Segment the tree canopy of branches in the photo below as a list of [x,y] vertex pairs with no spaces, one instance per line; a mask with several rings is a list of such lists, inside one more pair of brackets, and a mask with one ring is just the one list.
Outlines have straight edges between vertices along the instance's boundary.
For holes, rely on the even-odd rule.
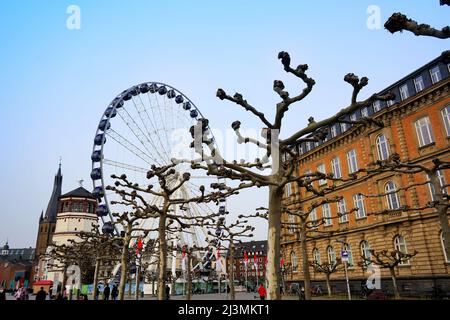
[[[158,280],[158,299],[163,300],[165,290],[168,248],[167,239],[169,234],[176,235],[195,227],[204,227],[214,224],[214,218],[219,217],[222,213],[216,213],[208,215],[193,215],[189,216],[178,214],[173,208],[177,207],[182,211],[188,205],[192,203],[206,203],[213,202],[218,204],[219,200],[238,193],[240,189],[252,187],[254,183],[242,183],[235,189],[219,183],[213,183],[209,186],[214,190],[208,193],[203,185],[199,186],[199,194],[190,198],[181,195],[177,192],[190,178],[190,172],[181,173],[176,170],[177,164],[173,163],[166,166],[158,167],[153,165],[147,174],[148,185],[144,186],[131,182],[126,175],[117,176],[113,174],[112,178],[116,180],[114,186],[108,186],[106,190],[111,190],[120,196],[122,200],[112,202],[112,204],[119,204],[131,209],[121,214],[113,213],[117,220],[116,224],[122,224],[122,228],[125,230],[123,240],[124,244],[122,264],[122,268],[126,268],[126,261],[125,256],[132,238],[142,237],[151,232],[157,232],[158,236],[159,269]],[[158,219],[158,227],[154,229],[140,230],[138,222],[147,219]],[[149,202],[156,197],[160,199],[160,205]],[[125,286],[125,275],[122,274],[121,289]],[[159,186],[158,190],[153,186],[156,182]],[[119,298],[123,299],[123,295],[119,294]]]
[[406,263],[418,253],[417,251],[408,254],[397,249],[392,251],[384,250],[379,251],[371,250],[371,256],[369,257],[362,255],[362,262],[359,264],[364,267],[369,267],[372,263],[382,268],[389,269],[393,284],[395,298],[398,299],[400,298],[400,294],[398,288],[396,278],[395,269],[399,264]]
[[[238,143],[247,143],[252,144],[265,151],[264,156],[253,161],[226,161],[215,146],[209,130],[205,125],[206,119],[201,119],[195,128],[190,128],[193,133],[194,141],[191,146],[200,155],[200,159],[189,161],[193,168],[200,168],[207,170],[208,174],[233,180],[244,181],[251,181],[256,187],[269,187],[269,208],[268,221],[269,225],[268,242],[268,254],[267,277],[269,281],[268,294],[269,299],[280,299],[279,280],[279,267],[280,249],[281,211],[283,191],[286,184],[304,181],[305,177],[295,175],[295,165],[289,165],[289,161],[283,161],[283,155],[287,155],[291,160],[297,155],[292,151],[299,142],[306,141],[323,141],[326,137],[329,125],[341,122],[356,124],[374,123],[372,119],[364,118],[354,121],[349,121],[342,118],[359,108],[369,105],[378,100],[386,101],[394,99],[395,95],[391,92],[382,95],[375,94],[364,100],[358,102],[358,94],[368,83],[368,77],[361,78],[351,73],[344,76],[344,81],[350,84],[353,89],[350,104],[328,119],[316,122],[311,116],[308,126],[292,134],[284,139],[279,139],[279,134],[282,128],[283,120],[292,105],[305,99],[311,93],[316,81],[307,75],[308,65],[302,64],[292,69],[290,55],[282,50],[278,55],[285,71],[301,80],[305,86],[299,93],[293,96],[286,90],[282,81],[274,80],[273,89],[282,100],[275,105],[275,116],[273,122],[269,121],[265,114],[255,108],[239,92],[230,97],[223,89],[218,89],[217,94],[218,99],[231,101],[251,113],[261,121],[264,127],[262,133],[264,141],[244,136],[240,133],[241,121],[232,122],[232,128],[236,134]],[[271,169],[271,174],[265,174],[264,171]]]

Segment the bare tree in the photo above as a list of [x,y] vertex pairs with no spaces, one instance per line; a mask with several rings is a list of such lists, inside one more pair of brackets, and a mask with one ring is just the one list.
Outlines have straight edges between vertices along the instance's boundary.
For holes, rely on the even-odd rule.
[[[340,271],[344,268],[340,265],[342,264],[340,259],[336,258],[336,261],[335,261],[320,263],[316,261],[311,262],[311,266],[313,267],[316,272],[323,273],[325,274],[327,288],[328,296],[331,297],[332,295],[332,291],[330,283],[330,279],[332,274]],[[306,288],[305,291],[306,293]]]
[[[126,212],[121,215],[115,214],[118,219],[118,223],[123,223],[126,230],[124,245],[128,245],[132,238],[131,234],[138,230],[135,227],[136,221],[154,218],[158,220],[158,227],[154,230],[146,230],[146,233],[156,231],[158,235],[159,270],[158,277],[158,299],[163,300],[165,296],[165,290],[168,249],[167,238],[168,233],[179,233],[197,226],[204,227],[215,222],[214,218],[221,215],[221,213],[208,215],[182,216],[172,212],[176,205],[182,210],[190,203],[203,203],[214,202],[218,204],[219,200],[238,193],[240,189],[252,187],[254,183],[243,183],[234,189],[219,183],[212,183],[211,187],[214,191],[207,194],[204,185],[199,187],[199,195],[187,199],[176,192],[190,179],[190,173],[180,173],[175,169],[176,163],[161,167],[152,166],[147,175],[149,182],[148,186],[144,187],[132,182],[125,175],[117,176],[113,174],[112,178],[116,180],[115,186],[108,186],[107,190],[115,191],[123,200],[111,202],[115,204],[120,204],[132,208],[132,212]],[[161,205],[151,204],[148,196],[161,198]],[[153,180],[157,180],[159,187],[157,191],[153,189]]]
[[396,299],[400,299],[400,294],[398,289],[396,276],[395,269],[399,264],[406,263],[413,257],[418,254],[417,250],[409,254],[396,249],[392,251],[384,250],[379,251],[371,250],[371,256],[369,257],[362,255],[362,260],[363,260],[360,264],[361,266],[366,267],[372,264],[378,265],[380,268],[384,268],[389,269],[391,277],[393,283],[394,293]]
[[[260,120],[264,127],[262,134],[265,141],[243,136],[240,132],[241,122],[237,120],[231,125],[237,136],[238,143],[247,143],[255,145],[265,151],[265,156],[252,162],[238,161],[228,162],[220,155],[220,151],[215,147],[207,125],[207,119],[201,119],[197,125],[190,130],[195,140],[191,145],[202,158],[185,162],[191,162],[193,167],[207,170],[208,174],[240,181],[251,181],[258,187],[269,187],[269,210],[268,221],[269,225],[268,240],[268,254],[267,277],[269,281],[268,299],[280,299],[279,278],[280,242],[282,203],[283,192],[286,184],[300,181],[304,178],[294,176],[295,167],[292,163],[297,156],[293,150],[297,144],[303,141],[316,142],[323,141],[326,137],[329,125],[341,122],[356,124],[365,124],[375,121],[369,118],[365,118],[355,121],[344,120],[345,116],[357,109],[369,105],[378,100],[391,100],[396,97],[392,92],[382,95],[375,94],[362,101],[357,101],[359,92],[368,84],[368,77],[360,78],[353,74],[348,74],[344,77],[344,81],[350,84],[353,88],[350,104],[335,115],[327,119],[317,122],[311,117],[308,126],[296,132],[285,139],[279,139],[279,135],[285,115],[292,105],[305,99],[313,89],[315,81],[307,75],[308,65],[300,65],[295,69],[290,66],[291,59],[288,53],[283,51],[278,54],[285,71],[299,78],[306,86],[296,95],[291,97],[285,89],[283,82],[278,80],[274,81],[273,90],[280,96],[281,100],[275,107],[275,114],[274,121],[270,122],[265,115],[247,102],[240,93],[230,96],[222,89],[218,89],[217,97],[222,100],[228,100],[240,106],[250,112]],[[272,169],[271,174],[263,174],[268,169]]]
[[[435,208],[437,213],[444,241],[444,245],[447,256],[450,256],[450,228],[448,210],[450,206],[449,201],[449,196],[446,191],[448,184],[443,184],[441,179],[444,171],[450,169],[450,162],[435,158],[431,161],[431,167],[411,161],[402,161],[398,154],[393,154],[386,160],[373,162],[365,169],[360,169],[359,172],[365,172],[369,174],[376,174],[386,172],[394,172],[402,174],[411,175],[424,174],[428,177],[428,181],[414,183],[391,192],[390,193],[397,193],[401,190],[406,190],[423,185],[430,185],[433,197],[432,201],[428,203],[424,206],[419,208],[412,208],[405,206],[398,209],[401,211],[424,210],[428,208]],[[364,195],[367,197],[374,197],[387,196],[388,193],[377,195]],[[392,212],[392,210],[385,210],[374,214],[383,214]]]
[[235,253],[236,243],[241,243],[243,238],[249,238],[253,237],[252,232],[256,229],[248,224],[248,220],[241,220],[237,219],[236,221],[227,224],[224,217],[220,217],[217,222],[217,225],[215,226],[216,230],[220,230],[220,234],[218,236],[213,234],[211,231],[207,231],[209,236],[216,236],[219,244],[221,244],[221,241],[228,242],[228,259],[227,263],[229,267],[228,269],[230,285],[230,299],[235,301],[235,292],[234,279],[235,273],[234,269],[235,263],[235,258],[234,260]]
[[[389,32],[394,33],[398,32],[407,31],[411,32],[417,36],[426,36],[438,38],[442,39],[446,39],[450,38],[450,26],[447,26],[439,30],[434,28],[427,24],[420,24],[414,20],[409,18],[405,15],[399,12],[392,15],[387,21],[384,26]],[[450,0],[440,0],[440,5],[450,5]]]

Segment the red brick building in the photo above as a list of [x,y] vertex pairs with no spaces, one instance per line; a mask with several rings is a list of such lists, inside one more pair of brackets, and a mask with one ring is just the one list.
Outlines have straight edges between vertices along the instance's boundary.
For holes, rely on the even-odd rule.
[[[439,223],[435,209],[386,215],[371,215],[371,213],[406,205],[417,208],[424,206],[433,199],[430,185],[418,186],[383,197],[360,197],[359,193],[375,195],[397,190],[408,185],[429,180],[425,174],[406,175],[389,172],[381,174],[363,175],[353,181],[336,183],[336,189],[326,197],[343,196],[343,201],[320,206],[311,214],[310,219],[334,218],[328,223],[318,227],[318,231],[333,231],[333,236],[307,240],[309,261],[334,261],[345,247],[336,240],[346,242],[345,248],[349,253],[349,275],[352,292],[359,293],[361,282],[368,278],[367,270],[359,266],[363,252],[399,249],[410,253],[415,250],[419,253],[407,263],[396,267],[399,291],[404,295],[430,294],[437,288],[450,293],[450,258],[445,255]],[[450,162],[450,63],[442,55],[380,92],[393,91],[397,96],[394,101],[375,103],[346,116],[344,120],[356,120],[362,117],[372,117],[385,123],[383,128],[372,125],[349,125],[337,123],[330,126],[328,137],[323,143],[303,142],[297,146],[298,160],[298,175],[308,172],[333,172],[336,177],[344,177],[376,160],[383,160],[395,153],[399,154],[402,161],[412,161],[429,167],[434,157]],[[303,280],[302,259],[298,234],[293,230],[285,229],[282,236],[282,250],[285,260],[290,266],[290,271],[285,277],[287,283],[298,283]],[[286,188],[284,204],[291,207],[308,208],[312,202],[321,200],[310,192],[298,189],[293,185]],[[338,272],[331,276],[333,290],[345,292],[344,272]],[[381,269],[382,289],[391,294],[392,286],[388,269]],[[323,274],[317,273],[311,268],[312,282],[325,288]],[[450,172],[441,172],[441,185],[450,183]],[[314,187],[319,189],[331,184],[331,181],[314,182]],[[338,212],[347,212],[354,208],[359,210],[338,218]],[[296,222],[294,218],[284,215],[284,222]]]

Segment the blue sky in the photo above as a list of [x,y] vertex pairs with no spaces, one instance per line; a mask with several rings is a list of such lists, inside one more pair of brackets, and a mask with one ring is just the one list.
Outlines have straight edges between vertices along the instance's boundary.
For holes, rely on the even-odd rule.
[[[112,98],[126,88],[145,81],[165,82],[179,89],[192,99],[215,128],[228,128],[232,121],[240,119],[246,127],[257,128],[260,123],[234,105],[215,99],[215,92],[220,86],[230,93],[239,91],[253,104],[271,116],[278,96],[272,91],[273,79],[283,80],[291,94],[302,88],[301,84],[283,71],[276,55],[281,50],[290,52],[294,64],[309,63],[309,74],[318,82],[313,92],[304,102],[292,107],[282,134],[286,134],[305,124],[312,114],[317,120],[331,115],[349,102],[351,89],[342,79],[347,72],[369,77],[370,83],[362,94],[362,98],[378,91],[434,58],[449,47],[449,42],[430,38],[418,38],[408,33],[392,35],[383,29],[371,30],[366,27],[368,5],[377,5],[381,10],[382,24],[393,12],[401,11],[419,20],[442,28],[450,19],[450,9],[438,6],[438,1],[383,1],[240,1],[125,1],[111,0],[31,1],[2,1],[0,5],[0,34],[2,41],[0,52],[1,91],[0,120],[1,175],[0,244],[8,237],[13,247],[34,246],[39,213],[46,208],[60,155],[63,159],[64,193],[78,186],[77,180],[84,179],[86,187],[90,187],[90,155],[96,127],[103,111]],[[247,210],[265,204],[260,202],[265,192],[247,191],[241,197],[230,201],[230,211]],[[81,8],[81,30],[66,29],[67,7],[73,4]],[[265,225],[259,224],[257,238],[265,238]]]

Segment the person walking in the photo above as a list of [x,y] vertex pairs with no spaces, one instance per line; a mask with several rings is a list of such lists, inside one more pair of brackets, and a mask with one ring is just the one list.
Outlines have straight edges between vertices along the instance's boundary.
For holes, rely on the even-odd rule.
[[34,300],[39,301],[45,301],[46,299],[47,294],[43,287],[41,287],[39,291],[38,291],[36,295],[36,299]]
[[21,287],[19,287],[14,296],[16,299],[17,300],[25,300],[25,288]]
[[261,283],[257,291],[258,291],[259,297],[260,295],[260,300],[265,300],[266,294],[266,290],[263,284]]
[[4,288],[2,286],[0,289],[0,301],[6,301],[6,293]]
[[114,285],[111,292],[111,296],[112,300],[116,301],[115,300],[117,299],[118,293],[118,289],[117,285]]
[[106,285],[103,291],[104,299],[105,300],[109,300],[110,293],[110,289],[109,285]]
[[170,291],[171,291],[169,286],[167,285],[166,284],[165,290],[166,296],[166,300],[169,300],[170,298]]

